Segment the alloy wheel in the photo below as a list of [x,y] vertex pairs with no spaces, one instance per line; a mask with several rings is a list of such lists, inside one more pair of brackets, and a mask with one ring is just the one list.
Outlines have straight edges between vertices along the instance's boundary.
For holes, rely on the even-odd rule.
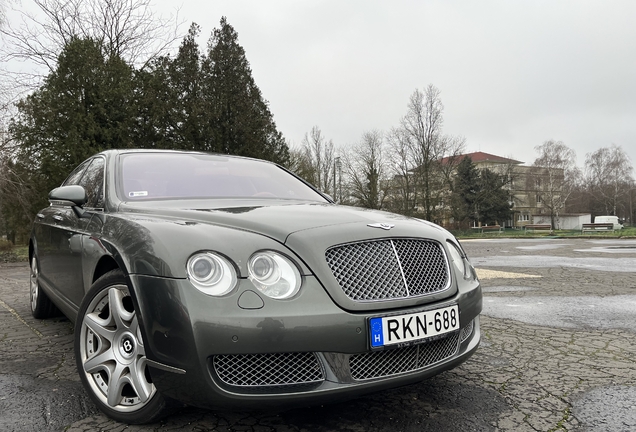
[[82,320],[79,344],[82,367],[90,388],[99,400],[113,410],[123,413],[132,412],[142,409],[150,400],[156,391],[148,371],[145,350],[137,316],[127,286],[123,285],[113,285],[99,292],[91,301]]
[[34,256],[31,261],[30,276],[30,296],[31,310],[34,311],[36,310],[38,304],[39,290],[39,272],[37,260]]

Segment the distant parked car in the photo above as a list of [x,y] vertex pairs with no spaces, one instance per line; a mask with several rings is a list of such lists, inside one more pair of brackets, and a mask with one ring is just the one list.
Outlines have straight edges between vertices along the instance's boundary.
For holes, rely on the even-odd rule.
[[624,228],[623,224],[621,224],[618,217],[616,216],[596,216],[594,220],[594,223],[612,223],[615,230],[623,229]]
[[37,213],[29,248],[31,268],[30,297],[33,317],[46,318],[60,310],[75,323],[75,355],[81,382],[96,405],[110,417],[126,423],[152,422],[161,416],[171,399],[202,407],[240,406],[262,409],[270,405],[319,404],[416,382],[463,363],[477,349],[480,338],[479,317],[482,307],[482,293],[476,274],[458,241],[447,231],[428,222],[384,212],[341,206],[280,166],[259,160],[191,152],[110,150],[93,156],[73,171],[63,184],[49,193],[50,206]]

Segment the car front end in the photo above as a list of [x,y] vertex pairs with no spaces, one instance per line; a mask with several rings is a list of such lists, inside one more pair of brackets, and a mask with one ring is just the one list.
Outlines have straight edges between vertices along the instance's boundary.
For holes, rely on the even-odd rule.
[[[153,381],[163,394],[193,405],[209,407],[239,406],[256,408],[268,405],[323,403],[416,382],[457,366],[475,352],[480,341],[479,316],[482,307],[481,288],[473,269],[456,239],[446,231],[425,222],[404,218],[393,219],[385,214],[350,209],[346,212],[364,215],[363,220],[302,229],[288,234],[283,243],[257,234],[241,232],[241,247],[220,252],[218,245],[223,243],[210,238],[208,248],[203,235],[196,235],[196,251],[183,260],[185,277],[163,277],[151,274],[131,274],[145,333],[146,351]],[[300,286],[287,298],[266,291],[254,274],[254,258],[263,253],[283,258],[297,270]],[[233,267],[237,279],[231,290],[215,295],[200,287],[186,266],[195,256],[218,256]],[[336,206],[306,206],[317,212],[342,211]],[[165,239],[166,244],[177,244],[177,239]],[[204,233],[207,227],[203,224],[195,228]],[[284,214],[286,209],[280,208],[272,211]]]

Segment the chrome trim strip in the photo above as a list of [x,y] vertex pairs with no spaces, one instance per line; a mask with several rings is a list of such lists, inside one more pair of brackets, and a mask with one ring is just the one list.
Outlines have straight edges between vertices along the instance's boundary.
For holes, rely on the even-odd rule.
[[146,359],[147,364],[152,367],[166,371],[178,374],[186,374],[186,371],[182,369],[163,364],[149,359]]
[[398,253],[395,247],[394,240],[395,239],[390,239],[391,245],[397,261],[402,277],[403,282],[406,290],[406,297],[404,298],[407,298],[412,297],[411,296],[408,284],[405,277],[402,264]]

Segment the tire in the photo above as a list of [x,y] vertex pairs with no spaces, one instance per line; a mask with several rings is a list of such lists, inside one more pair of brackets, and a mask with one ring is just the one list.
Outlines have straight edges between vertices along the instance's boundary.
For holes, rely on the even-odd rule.
[[41,288],[39,282],[40,271],[37,257],[35,253],[31,259],[30,270],[30,285],[29,290],[31,311],[34,318],[39,319],[44,319],[56,316],[60,314],[60,312],[47,295]]
[[138,315],[134,308],[128,285],[123,273],[118,269],[106,273],[94,283],[82,302],[75,327],[75,354],[79,375],[87,392],[99,409],[112,419],[129,424],[138,424],[154,422],[166,414],[166,401],[153,384],[148,370],[143,340],[139,326]]

